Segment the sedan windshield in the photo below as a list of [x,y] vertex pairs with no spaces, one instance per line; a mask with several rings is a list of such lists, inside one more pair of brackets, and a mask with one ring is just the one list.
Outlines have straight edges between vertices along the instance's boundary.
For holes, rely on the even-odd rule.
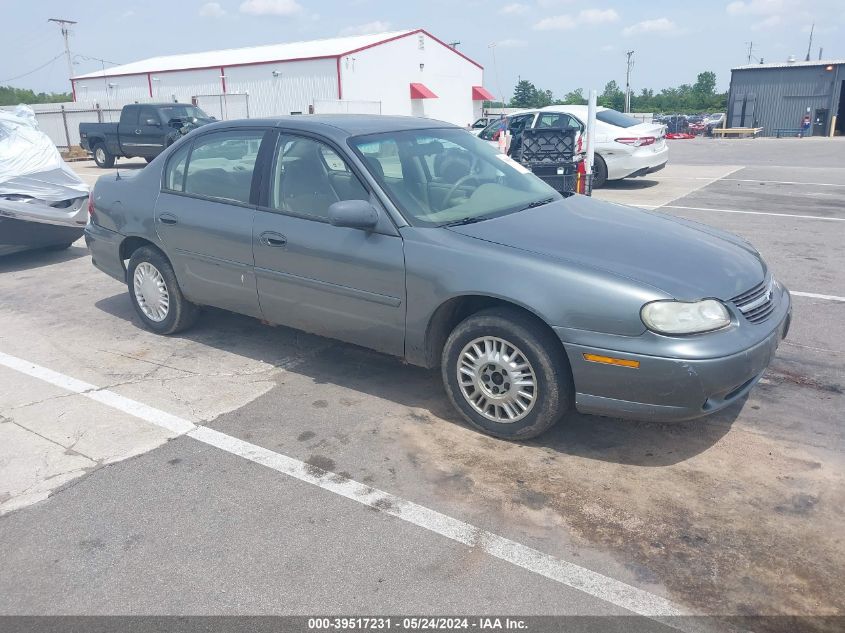
[[404,131],[358,137],[350,140],[352,146],[410,224],[428,226],[478,221],[515,212],[561,198],[559,194],[524,167],[464,130],[447,128]]

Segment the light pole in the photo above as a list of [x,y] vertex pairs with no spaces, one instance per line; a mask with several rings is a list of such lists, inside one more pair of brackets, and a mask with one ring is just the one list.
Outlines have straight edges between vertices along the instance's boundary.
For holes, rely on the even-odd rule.
[[503,108],[505,103],[504,99],[504,95],[501,89],[501,85],[499,80],[499,76],[495,53],[497,42],[491,42],[488,46],[489,49],[491,49],[493,58],[494,72],[496,76],[496,86],[497,90],[500,94],[501,103],[502,103]]
[[632,50],[626,52],[627,58],[626,84],[624,112],[629,113],[631,109],[630,75],[633,65],[633,59],[634,51]]

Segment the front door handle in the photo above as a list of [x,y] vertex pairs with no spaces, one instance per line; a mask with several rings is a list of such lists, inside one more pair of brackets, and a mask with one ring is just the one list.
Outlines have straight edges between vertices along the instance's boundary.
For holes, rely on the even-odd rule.
[[178,224],[178,218],[174,214],[168,213],[163,213],[159,215],[159,221],[164,224],[173,225]]
[[259,241],[264,245],[274,247],[283,247],[287,244],[287,240],[285,236],[274,232],[262,232],[259,237]]
[[141,129],[136,129],[135,132],[136,135],[140,135],[142,133]]

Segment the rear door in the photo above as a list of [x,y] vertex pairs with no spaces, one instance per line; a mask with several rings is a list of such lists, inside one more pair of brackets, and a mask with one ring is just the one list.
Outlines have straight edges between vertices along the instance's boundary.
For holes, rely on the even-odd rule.
[[190,142],[184,143],[169,157],[155,213],[156,228],[174,268],[181,287],[189,300],[253,316],[260,316],[255,279],[252,246],[252,228],[258,193],[257,179],[260,171],[256,166],[263,137],[269,132],[264,128],[247,128],[240,127],[198,135]]
[[[270,321],[357,344],[395,355],[404,354],[405,284],[403,243],[400,236],[383,210],[380,224],[372,231],[333,226],[329,223],[328,207],[339,200],[366,199],[378,206],[375,198],[343,158],[340,149],[319,138],[282,132],[274,153],[265,200],[256,213],[253,231],[253,243],[258,292],[263,316]],[[383,169],[385,173],[402,167],[389,161]]]

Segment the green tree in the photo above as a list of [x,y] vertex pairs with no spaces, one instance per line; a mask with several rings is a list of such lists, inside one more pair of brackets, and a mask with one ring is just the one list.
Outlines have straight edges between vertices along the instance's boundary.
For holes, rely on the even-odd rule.
[[15,105],[22,104],[52,103],[67,102],[72,101],[72,95],[68,93],[36,93],[29,89],[21,89],[10,86],[0,86],[0,105]]
[[516,108],[530,108],[535,106],[538,96],[538,91],[534,84],[527,80],[520,80],[514,90],[514,94],[510,102],[510,106]]
[[564,105],[586,105],[589,101],[584,97],[582,88],[578,88],[565,94],[563,98],[560,103]]
[[615,109],[621,111],[624,107],[625,98],[624,93],[618,86],[617,82],[615,80],[611,80],[606,84],[602,94],[598,96],[597,101],[598,105],[609,108]]

